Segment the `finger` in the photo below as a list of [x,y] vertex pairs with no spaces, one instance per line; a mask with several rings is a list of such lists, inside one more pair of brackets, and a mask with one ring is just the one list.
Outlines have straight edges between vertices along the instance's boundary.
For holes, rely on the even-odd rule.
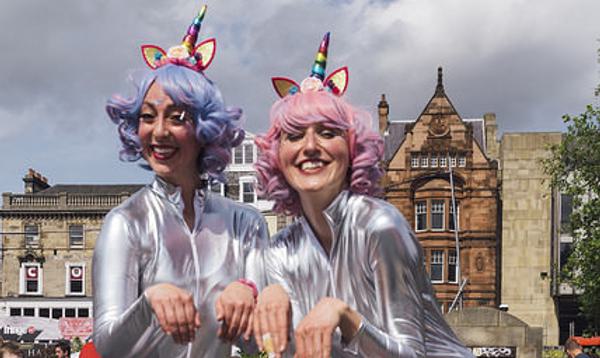
[[201,324],[201,320],[199,312],[194,308],[196,313],[195,314],[195,319],[194,321],[196,329],[200,328]]
[[312,330],[312,334],[310,338],[310,343],[313,343],[308,345],[309,351],[309,355],[312,357],[321,357],[322,355],[322,332],[320,329]]
[[174,340],[178,343],[180,340],[179,333],[177,329],[177,326],[176,315],[174,311],[173,306],[171,303],[166,303],[162,305],[165,312],[165,317],[166,325],[168,328],[168,330],[172,336]]
[[244,338],[247,342],[249,340],[252,335],[254,327],[254,310],[251,310],[248,316],[248,320],[246,329],[244,333]]
[[277,317],[277,313],[280,309],[270,310],[267,315],[268,328],[268,332],[271,333],[272,338],[273,342],[273,347],[275,351],[279,351],[279,347],[281,346],[281,341],[279,337],[282,335],[279,326],[278,318]]
[[192,298],[190,297],[185,303],[184,308],[185,318],[189,335],[190,341],[196,340],[195,339],[195,317],[196,311],[194,303]]
[[304,335],[301,329],[296,331],[295,335],[296,347],[296,355],[299,357],[305,357],[306,353],[305,352],[304,339]]
[[243,309],[238,326],[237,332],[235,333],[235,337],[238,337],[243,334],[245,339],[245,334],[249,325],[250,317],[252,313],[252,307],[245,306]]
[[239,326],[243,313],[243,306],[238,304],[239,305],[234,305],[232,308],[231,321],[230,321],[228,329],[227,334],[228,339],[230,340],[236,337],[239,330]]
[[331,358],[332,343],[333,329],[329,329],[331,330],[326,331],[322,338],[323,345],[322,346],[322,357],[325,358]]
[[185,315],[185,311],[183,306],[183,302],[176,300],[173,305],[173,309],[175,314],[176,328],[182,343],[189,341],[189,336],[188,327]]
[[287,345],[289,325],[289,313],[288,309],[282,309],[277,311],[276,316],[276,330],[278,337],[278,344],[276,348],[278,352],[283,352]]
[[253,318],[253,328],[255,341],[260,351],[264,351],[262,340],[263,331],[261,325],[261,321],[260,316],[262,315],[261,310],[260,308],[256,308],[254,309]]
[[215,304],[216,316],[217,321],[221,321],[223,319],[223,315],[224,309],[220,297]]
[[163,304],[154,304],[152,307],[155,314],[162,329],[166,334],[170,335],[171,333],[167,324],[166,318],[166,314],[162,305]]
[[262,330],[260,339],[262,343],[263,348],[264,350],[265,344],[264,340],[263,342],[263,337],[268,334],[271,335],[270,340],[272,341],[273,337],[272,339],[271,331],[268,320],[268,317],[270,313],[267,309],[263,309],[259,318],[260,322],[260,325]]

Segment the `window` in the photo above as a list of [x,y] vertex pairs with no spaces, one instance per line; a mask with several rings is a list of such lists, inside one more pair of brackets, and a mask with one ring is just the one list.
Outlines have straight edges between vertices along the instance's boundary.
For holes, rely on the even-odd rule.
[[63,317],[63,312],[62,308],[53,308],[52,311],[52,318],[54,319],[58,319],[62,317]]
[[442,156],[444,155],[440,156],[439,161],[439,166],[442,167],[446,167],[447,165],[447,160],[446,156]]
[[84,246],[84,234],[83,225],[70,225],[69,228],[69,247],[72,248],[83,248]]
[[26,295],[40,295],[42,292],[42,277],[43,273],[39,263],[22,263],[20,271],[20,293]]
[[256,194],[254,189],[254,185],[255,179],[252,177],[242,177],[239,182],[240,184],[240,196],[239,201],[246,203],[256,203]]
[[75,308],[65,308],[65,317],[76,317],[76,312]]
[[210,190],[214,193],[218,194],[222,196],[225,196],[225,186],[224,184],[217,181],[214,181],[210,186]]
[[239,146],[235,148],[234,147],[233,164],[243,164],[243,150],[242,146]]
[[458,159],[458,163],[459,167],[465,167],[466,165],[466,157],[464,155],[460,155]]
[[457,161],[456,156],[451,156],[450,159],[450,163],[451,167],[456,167],[457,163]]
[[43,317],[48,318],[50,317],[50,312],[49,308],[39,308],[39,317]]
[[[448,226],[450,231],[454,231],[455,229],[454,212],[454,208],[452,204],[452,200],[450,200],[449,203],[449,224]],[[459,223],[460,215],[460,210],[458,201],[455,201],[456,208],[458,214],[456,218],[456,223],[458,227],[459,229],[460,227]]]
[[25,243],[26,247],[38,247],[39,245],[39,234],[38,225],[32,224],[27,224],[29,225],[25,225],[24,229],[25,235]]
[[448,253],[448,282],[455,283],[457,283],[457,273],[458,275],[457,268],[457,258],[456,251],[451,249]]
[[431,208],[431,228],[434,230],[444,230],[444,208],[445,202],[442,200],[433,200]]
[[421,231],[426,230],[427,226],[426,224],[427,216],[427,205],[425,201],[416,202],[415,209],[416,226],[415,229],[417,231]]
[[411,167],[416,168],[420,167],[419,166],[419,156],[417,155],[412,155],[411,160]]
[[421,167],[428,167],[428,159],[429,159],[427,155],[422,155],[420,158],[420,163]]
[[430,267],[431,281],[439,283],[443,281],[443,277],[444,251],[440,250],[433,250],[431,253],[431,261]]
[[21,310],[21,308],[10,308],[10,316],[20,316],[22,315]]
[[79,317],[89,317],[89,309],[87,308],[79,308],[77,311],[78,314],[76,315]]
[[253,152],[254,152],[252,144],[244,144],[244,163],[247,164],[252,164],[253,162]]
[[430,166],[433,167],[437,167],[438,165],[438,156],[436,155],[432,155],[430,159]]
[[31,317],[35,316],[35,309],[33,308],[24,308],[23,311],[23,316],[26,316]]
[[66,266],[67,270],[66,289],[66,295],[85,295],[85,266],[82,264],[73,264],[67,263]]

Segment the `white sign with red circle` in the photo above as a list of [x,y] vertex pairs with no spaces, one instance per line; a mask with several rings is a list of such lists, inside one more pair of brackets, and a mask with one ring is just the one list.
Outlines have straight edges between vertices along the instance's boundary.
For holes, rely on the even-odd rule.
[[71,275],[71,279],[76,280],[82,280],[83,276],[83,271],[82,267],[78,266],[72,266],[70,270]]

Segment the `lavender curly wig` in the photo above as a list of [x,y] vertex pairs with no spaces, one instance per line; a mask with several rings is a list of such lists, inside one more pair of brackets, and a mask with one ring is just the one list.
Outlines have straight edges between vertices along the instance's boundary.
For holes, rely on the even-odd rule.
[[350,157],[350,166],[348,176],[347,188],[354,193],[369,195],[375,195],[381,192],[379,181],[383,173],[380,164],[383,154],[383,140],[371,127],[372,120],[369,114],[350,105],[342,99],[324,91],[301,93],[289,95],[278,101],[272,106],[270,114],[271,124],[270,128],[265,135],[257,136],[255,141],[260,150],[260,154],[255,165],[258,175],[258,193],[267,199],[275,201],[274,212],[295,215],[301,215],[301,208],[298,193],[287,183],[279,165],[278,151],[281,133],[297,133],[312,124],[320,124],[335,129],[342,130],[347,133]]
[[[186,107],[193,115],[197,138],[203,149],[197,161],[197,169],[199,174],[207,174],[211,180],[223,181],[222,172],[230,160],[231,148],[240,144],[244,137],[244,132],[236,122],[240,119],[242,113],[239,108],[231,108],[225,107],[220,91],[212,82],[202,74],[180,66],[172,65],[166,65],[155,70],[147,70],[140,80],[134,82],[136,94],[129,99],[119,95],[114,95],[107,101],[106,110],[110,118],[118,127],[118,131],[122,146],[120,153],[120,159],[124,161],[136,161],[142,158],[142,149],[138,135],[139,115],[144,98],[148,90],[153,83],[159,83],[175,104]],[[142,167],[150,169],[145,163]]]

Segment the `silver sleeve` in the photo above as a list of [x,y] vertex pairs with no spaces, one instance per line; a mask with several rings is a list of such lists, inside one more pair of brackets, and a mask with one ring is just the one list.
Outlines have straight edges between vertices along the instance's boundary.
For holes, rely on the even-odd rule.
[[370,357],[424,357],[426,353],[425,345],[424,306],[421,295],[422,288],[427,286],[424,280],[428,280],[422,259],[422,248],[404,220],[397,215],[387,214],[373,220],[370,235],[368,254],[368,265],[372,271],[377,300],[376,307],[372,307],[381,318],[383,326],[381,330],[364,319],[358,332],[344,349],[347,352]]
[[116,213],[109,213],[105,220],[95,248],[93,262],[94,321],[94,343],[102,357],[125,357],[130,355],[152,322],[152,310],[144,295],[138,293],[138,281],[140,276],[139,253],[139,247],[125,217]]

